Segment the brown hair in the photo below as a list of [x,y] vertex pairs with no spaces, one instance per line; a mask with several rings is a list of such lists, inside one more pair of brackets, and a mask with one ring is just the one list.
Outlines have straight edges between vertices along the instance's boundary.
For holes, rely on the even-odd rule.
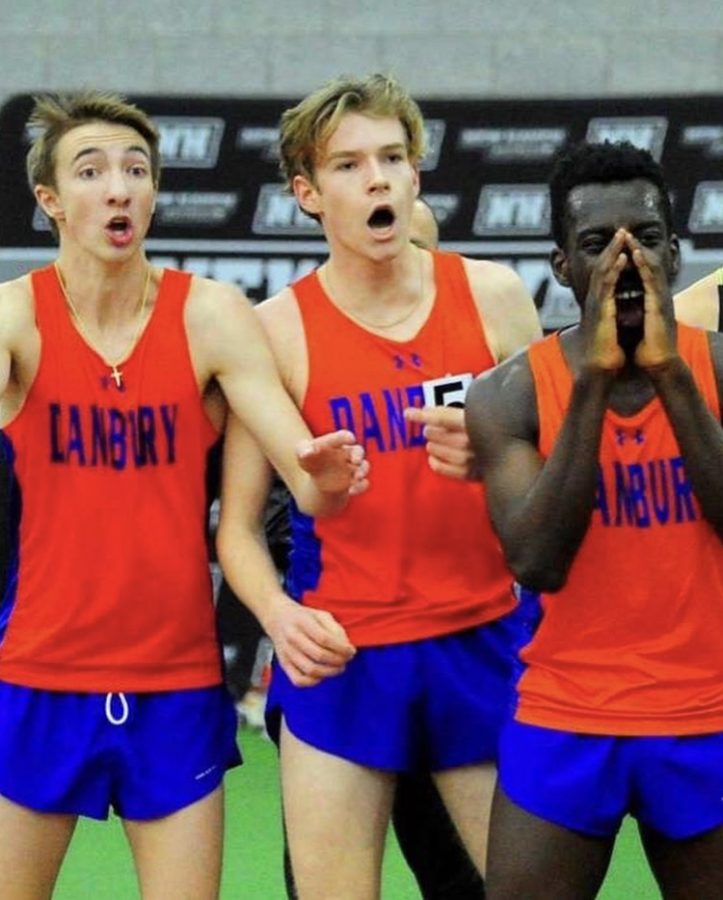
[[296,175],[301,175],[313,182],[315,166],[328,140],[345,114],[355,112],[377,118],[397,118],[403,126],[409,158],[415,166],[424,154],[424,131],[422,114],[417,104],[393,77],[381,74],[373,74],[362,79],[343,77],[332,80],[305,98],[296,106],[284,112],[281,118],[280,136],[281,172],[290,188]]
[[159,131],[147,114],[115,93],[91,90],[65,95],[44,95],[35,98],[35,105],[28,121],[28,127],[32,133],[37,130],[26,158],[27,175],[31,190],[40,184],[56,188],[55,153],[59,141],[66,133],[79,126],[94,122],[105,122],[128,126],[138,132],[149,145],[151,173],[154,186],[158,186],[160,175]]

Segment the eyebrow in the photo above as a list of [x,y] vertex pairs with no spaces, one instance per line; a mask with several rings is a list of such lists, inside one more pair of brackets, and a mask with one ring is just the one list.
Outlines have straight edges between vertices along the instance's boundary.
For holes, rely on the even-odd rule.
[[[325,161],[332,161],[339,158],[356,156],[365,151],[361,150],[340,150],[327,155]],[[394,143],[384,145],[374,152],[387,152],[391,150],[406,150],[404,142],[396,142]]]
[[[72,158],[71,163],[72,164],[87,156],[106,152],[100,147],[95,147],[91,146],[81,150]],[[136,153],[140,153],[150,162],[150,156],[146,148],[141,145],[132,144],[124,149],[124,154]]]

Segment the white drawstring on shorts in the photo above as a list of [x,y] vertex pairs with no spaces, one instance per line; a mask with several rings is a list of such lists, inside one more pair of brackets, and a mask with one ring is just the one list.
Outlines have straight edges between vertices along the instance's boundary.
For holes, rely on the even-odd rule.
[[[128,720],[129,712],[129,706],[126,697],[122,691],[117,693],[110,693],[106,694],[105,709],[106,718],[111,725],[122,725]],[[112,705],[114,697],[117,697],[121,705],[121,716],[117,717],[113,714]]]

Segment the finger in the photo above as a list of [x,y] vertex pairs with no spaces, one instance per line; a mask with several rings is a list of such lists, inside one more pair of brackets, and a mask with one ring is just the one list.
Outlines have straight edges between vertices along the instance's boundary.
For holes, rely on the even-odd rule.
[[353,655],[356,651],[356,649],[349,639],[346,631],[333,615],[325,610],[311,610],[314,623],[320,629],[317,640],[324,646],[330,646],[328,640],[332,641],[331,647],[335,648],[342,647],[346,653],[347,650]]
[[353,482],[350,486],[347,493],[351,496],[357,496],[365,492],[370,487],[370,483],[368,479],[361,479]]
[[355,445],[355,438],[353,433],[347,430],[340,430],[328,433],[312,438],[301,441],[297,446],[296,450],[298,458],[305,458],[322,452],[326,450],[342,449],[346,446]]
[[469,461],[473,458],[473,454],[469,451],[467,447],[462,448],[458,448],[445,444],[430,442],[427,445],[427,451],[431,458],[439,459],[440,461],[456,465],[467,465]]
[[429,462],[430,468],[436,473],[452,479],[466,481],[471,479],[473,474],[471,467],[468,465],[457,465],[441,461],[439,459],[430,457]]
[[354,444],[346,447],[348,455],[349,461],[356,465],[360,465],[363,463],[365,456],[365,451],[364,447],[358,444]]
[[423,434],[428,443],[442,443],[448,446],[463,448],[469,446],[469,439],[466,430],[450,430],[441,428],[434,426],[426,426],[423,430]]
[[405,409],[403,415],[406,420],[418,424],[432,426],[454,430],[464,430],[464,409],[457,407],[436,406],[438,407],[409,407]]

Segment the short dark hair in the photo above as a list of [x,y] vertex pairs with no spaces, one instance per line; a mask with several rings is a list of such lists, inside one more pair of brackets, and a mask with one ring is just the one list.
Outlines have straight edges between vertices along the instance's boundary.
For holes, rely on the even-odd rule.
[[567,200],[570,193],[577,186],[588,184],[601,184],[642,179],[654,185],[659,191],[662,212],[669,232],[673,230],[671,201],[662,168],[648,151],[635,146],[628,141],[595,143],[581,141],[563,148],[555,158],[549,182],[551,222],[552,235],[558,246],[564,247],[567,230]]

